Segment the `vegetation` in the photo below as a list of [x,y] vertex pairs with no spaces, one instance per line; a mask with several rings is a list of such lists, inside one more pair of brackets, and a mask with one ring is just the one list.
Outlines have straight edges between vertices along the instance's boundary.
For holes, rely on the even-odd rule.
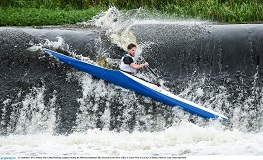
[[68,11],[59,9],[54,10],[50,9],[40,8],[11,8],[1,9],[0,7],[0,26],[30,26],[51,25],[57,25],[68,24],[72,24],[89,20],[94,16],[100,11],[98,8],[92,8],[84,10],[72,10]]
[[197,17],[197,18],[213,20],[221,22],[236,23],[253,22],[262,21],[263,19],[263,4],[258,2],[257,1],[257,0],[222,0],[214,0],[200,1],[196,0],[190,5],[181,4],[179,5],[169,4],[164,7],[164,11],[171,13],[174,11],[174,14],[179,15],[184,15],[187,17]]
[[162,14],[172,15],[173,17],[184,18],[196,18],[221,22],[236,23],[253,22],[263,21],[263,3],[259,0],[150,0],[152,1],[146,0],[0,0],[0,26],[19,25],[29,25],[70,24],[88,20],[102,10],[106,10],[110,6],[114,6],[121,10],[128,10],[143,7],[151,11],[157,11]]

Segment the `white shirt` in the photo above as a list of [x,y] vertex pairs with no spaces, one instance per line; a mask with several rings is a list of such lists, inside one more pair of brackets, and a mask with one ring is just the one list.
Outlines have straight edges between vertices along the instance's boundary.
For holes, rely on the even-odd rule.
[[120,70],[133,73],[134,75],[136,73],[136,69],[133,68],[129,65],[131,64],[125,64],[124,62],[124,58],[129,56],[130,57],[132,58],[134,64],[134,58],[128,54],[124,55],[121,59],[121,62],[119,67],[120,69]]

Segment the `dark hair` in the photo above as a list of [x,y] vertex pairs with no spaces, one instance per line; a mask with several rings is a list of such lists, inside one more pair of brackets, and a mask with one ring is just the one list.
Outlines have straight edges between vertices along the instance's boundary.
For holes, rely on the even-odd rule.
[[136,47],[136,45],[132,43],[128,45],[127,48],[127,49],[131,49],[135,47]]

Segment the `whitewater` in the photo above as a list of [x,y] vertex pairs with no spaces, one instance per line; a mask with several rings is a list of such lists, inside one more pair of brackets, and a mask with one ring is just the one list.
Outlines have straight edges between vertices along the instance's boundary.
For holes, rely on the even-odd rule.
[[[73,89],[82,96],[72,96],[73,94],[55,89],[51,91],[49,87],[61,83],[61,81],[48,82],[42,77],[37,84],[30,86],[27,93],[20,89],[8,98],[1,98],[0,159],[12,158],[17,159],[81,159],[134,159],[230,159],[234,158],[243,159],[262,159],[263,155],[262,116],[263,109],[262,86],[258,85],[259,71],[258,67],[252,74],[252,91],[246,98],[243,84],[237,84],[236,93],[242,90],[244,94],[238,94],[236,100],[231,100],[231,95],[223,84],[216,85],[216,90],[209,88],[210,94],[207,94],[207,76],[200,73],[195,77],[196,69],[189,69],[189,74],[198,80],[191,80],[183,83],[183,87],[177,90],[178,95],[184,98],[206,106],[228,116],[229,122],[225,123],[215,120],[205,120],[197,116],[188,114],[176,107],[167,106],[143,96],[139,96],[133,92],[103,81],[78,71],[72,71],[48,56],[49,67],[61,70],[66,73],[60,76],[68,86],[74,84]],[[138,57],[153,50],[157,52],[152,46],[157,44],[162,46],[165,41],[171,41],[175,46],[180,44],[168,38],[164,39],[143,40],[145,32],[143,27],[136,30],[137,26],[154,25],[169,25],[166,29],[173,25],[182,27],[173,31],[177,33],[192,28],[185,36],[191,32],[190,39],[194,41],[195,35],[199,34],[199,29],[210,35],[211,22],[150,19],[140,18],[140,9],[123,13],[112,7],[107,11],[95,16],[93,20],[76,24],[83,27],[92,25],[102,36],[96,37],[94,44],[98,56],[108,56],[109,51],[104,49],[103,35],[107,37],[106,43],[110,43],[124,50],[129,43],[138,44]],[[51,27],[50,39],[46,39],[36,42],[31,40],[25,48],[29,53],[40,52],[42,48],[61,49],[80,59],[99,65],[94,59],[84,55],[78,55],[77,52],[83,48],[74,48],[74,43],[70,44],[63,35],[69,32],[75,32],[81,38],[86,38],[86,35],[81,36],[84,29],[77,30],[71,29],[64,30]],[[69,99],[76,101],[70,110],[64,109],[61,101]],[[166,71],[170,69],[164,65],[157,65],[163,63],[157,62],[155,73],[161,74],[161,70]],[[37,36],[39,29],[25,28],[20,29],[24,32]],[[114,65],[118,60],[110,56],[105,59],[109,64]],[[62,112],[67,114],[76,116],[71,119],[61,116]],[[248,110],[257,101],[257,112],[253,110]],[[191,47],[197,44],[187,42],[182,44]],[[217,54],[222,57],[221,50],[214,47]],[[40,55],[37,60],[47,59],[44,55]],[[140,75],[150,77],[149,73],[139,73]],[[22,74],[25,78],[31,71],[27,71]],[[224,45],[221,39],[217,39],[220,46]],[[54,32],[59,32],[63,36],[55,36]],[[1,83],[4,89],[3,79],[8,79],[3,75]],[[160,79],[161,83],[165,85],[166,79]],[[223,66],[218,62],[220,73]],[[19,48],[14,44],[10,50]],[[182,77],[186,72],[181,67]],[[10,29],[2,27],[1,32]],[[171,88],[166,87],[167,90],[175,91]],[[155,57],[149,60],[157,61]],[[232,103],[238,104],[233,108]],[[71,129],[62,129],[66,126]],[[71,96],[63,97],[63,94]],[[210,72],[217,71],[211,69]]]

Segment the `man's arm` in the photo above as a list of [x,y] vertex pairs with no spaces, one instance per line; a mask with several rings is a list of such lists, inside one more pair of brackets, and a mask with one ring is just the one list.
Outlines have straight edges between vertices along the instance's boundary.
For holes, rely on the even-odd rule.
[[[134,69],[139,69],[149,64],[147,62],[143,64],[138,64],[140,65],[133,63],[131,63],[130,66]],[[146,65],[146,63],[147,63],[147,64]]]
[[125,57],[124,59],[124,63],[127,64],[128,64],[134,69],[139,69],[145,66],[148,66],[148,63],[147,62],[143,64],[139,64],[139,65],[134,63],[133,59],[130,57]]

